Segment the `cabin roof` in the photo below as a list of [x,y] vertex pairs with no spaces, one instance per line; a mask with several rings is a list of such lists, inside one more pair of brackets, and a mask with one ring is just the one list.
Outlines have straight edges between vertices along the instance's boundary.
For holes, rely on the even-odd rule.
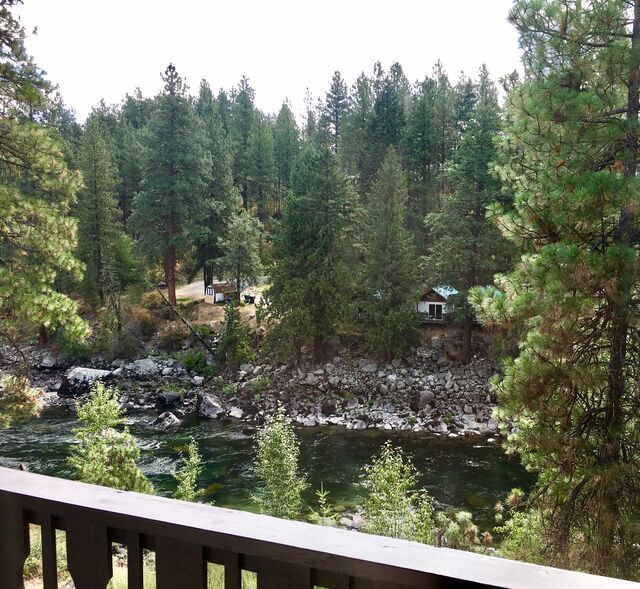
[[424,289],[420,297],[419,301],[438,302],[446,303],[450,296],[457,293],[456,289],[446,286],[441,287],[431,288]]

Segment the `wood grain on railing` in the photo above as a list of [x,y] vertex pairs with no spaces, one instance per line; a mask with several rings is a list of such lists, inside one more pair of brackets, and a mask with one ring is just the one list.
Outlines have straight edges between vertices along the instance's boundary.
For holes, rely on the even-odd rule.
[[78,589],[104,589],[111,577],[112,542],[128,546],[128,588],[143,588],[143,549],[155,550],[156,558],[156,581],[158,589],[206,588],[208,562],[224,566],[225,589],[240,589],[242,569],[257,573],[258,589],[312,589],[316,586],[332,589],[477,588],[483,587],[552,589],[639,588],[639,584],[403,541],[153,496],[131,493],[8,469],[0,468],[0,589],[18,589],[22,587],[23,565],[29,550],[28,523],[37,523],[42,527],[44,588],[56,586],[55,529],[66,531],[68,568]]

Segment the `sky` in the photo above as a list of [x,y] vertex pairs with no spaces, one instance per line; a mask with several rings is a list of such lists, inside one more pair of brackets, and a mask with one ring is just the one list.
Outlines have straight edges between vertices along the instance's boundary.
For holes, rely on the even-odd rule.
[[195,94],[203,76],[214,89],[233,87],[245,74],[256,91],[256,106],[267,113],[275,113],[287,97],[298,115],[302,115],[307,87],[314,97],[325,95],[333,72],[338,69],[350,85],[362,71],[369,73],[378,59],[386,70],[394,61],[400,62],[411,83],[428,75],[439,58],[454,82],[462,71],[472,76],[484,62],[495,79],[521,67],[516,32],[506,19],[512,0],[327,0],[312,2],[305,0],[79,0],[26,0],[15,10],[28,33],[27,48],[82,122],[102,97],[108,103],[118,103],[138,86],[146,97],[155,95],[163,86],[159,75],[171,61]]

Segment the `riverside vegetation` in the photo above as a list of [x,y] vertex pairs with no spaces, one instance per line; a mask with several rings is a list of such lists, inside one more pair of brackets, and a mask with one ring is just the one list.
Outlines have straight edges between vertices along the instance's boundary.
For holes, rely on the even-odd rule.
[[[379,63],[348,85],[337,70],[316,105],[310,97],[301,126],[286,101],[276,115],[255,108],[255,91],[245,76],[235,88],[214,93],[205,79],[194,97],[172,63],[162,73],[163,91],[149,99],[138,90],[115,106],[100,102],[81,126],[28,54],[23,29],[12,10],[17,0],[0,2],[0,332],[4,361],[0,392],[0,421],[4,424],[35,411],[38,393],[28,351],[35,339],[80,365],[98,356],[122,375],[129,361],[159,347],[199,372],[195,386],[209,387],[206,405],[209,413],[225,412],[215,395],[241,387],[259,401],[268,396],[273,421],[256,440],[264,486],[256,495],[267,510],[278,484],[287,479],[291,496],[279,516],[300,515],[299,493],[305,483],[296,469],[297,446],[285,417],[274,410],[282,389],[270,391],[268,378],[331,395],[349,374],[327,375],[345,342],[366,352],[362,371],[390,403],[405,403],[402,390],[417,392],[417,410],[398,426],[464,433],[489,422],[489,405],[497,404],[491,425],[501,428],[505,448],[538,477],[528,496],[516,490],[496,506],[501,554],[628,579],[640,579],[640,431],[637,408],[640,193],[637,180],[640,96],[640,0],[515,0],[508,16],[519,33],[524,73],[504,76],[505,106],[487,69],[452,83],[440,61],[425,79],[410,84],[398,62],[386,69]],[[388,446],[366,468],[369,497],[362,506],[368,529],[459,548],[487,550],[493,539],[474,525],[467,513],[434,514],[428,497],[412,488],[414,470],[406,458]],[[466,396],[459,377],[432,357],[433,379],[401,364],[408,358],[427,357],[415,305],[420,288],[453,287],[456,370],[469,370],[480,345],[476,320],[493,332],[501,365],[484,405],[472,396],[459,406],[468,419],[447,410],[449,401]],[[137,465],[138,449],[122,425],[113,393],[96,384],[93,401],[80,410],[79,443],[71,459],[81,479],[152,491]],[[195,303],[176,299],[176,282],[201,275],[205,285],[220,277],[241,287],[264,272],[271,280],[256,311],[257,327],[244,320],[238,298],[227,307],[221,334],[184,318]],[[179,475],[182,498],[198,498],[196,439],[184,457]],[[320,489],[316,520],[333,521],[326,490]],[[187,348],[181,321],[206,352]],[[143,372],[160,367],[146,358],[131,363]],[[280,471],[268,467],[278,455]]]

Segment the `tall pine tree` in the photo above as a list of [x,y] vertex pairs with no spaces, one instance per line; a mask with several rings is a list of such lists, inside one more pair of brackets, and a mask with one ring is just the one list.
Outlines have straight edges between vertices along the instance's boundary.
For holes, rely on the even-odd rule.
[[474,286],[490,284],[495,273],[506,270],[511,266],[513,247],[501,234],[497,227],[486,218],[487,206],[501,199],[501,184],[491,173],[489,166],[497,157],[494,140],[501,129],[501,118],[496,89],[490,78],[487,70],[484,66],[480,71],[477,87],[478,102],[467,116],[466,128],[457,151],[453,159],[453,168],[450,174],[452,193],[442,196],[442,209],[427,216],[427,226],[432,242],[429,253],[424,259],[425,277],[427,283],[433,286],[450,286],[457,290],[455,318],[464,326],[463,358],[469,359],[471,351],[471,341],[474,316],[467,301],[468,292]]
[[367,200],[365,230],[363,238],[364,250],[363,280],[365,297],[361,304],[363,313],[366,344],[371,351],[379,353],[388,359],[406,352],[410,346],[417,342],[417,316],[415,305],[418,293],[419,269],[411,234],[405,227],[407,192],[406,181],[397,152],[392,146],[388,151]]
[[142,191],[135,197],[132,221],[139,234],[139,249],[150,262],[163,262],[170,305],[176,306],[176,272],[178,253],[188,245],[189,226],[193,219],[205,214],[204,199],[211,166],[202,126],[186,93],[186,86],[171,63],[163,74],[164,90],[156,99],[154,110],[150,120],[146,144]]
[[502,142],[505,160],[499,171],[515,197],[515,209],[499,218],[501,225],[526,252],[513,273],[497,278],[498,289],[478,290],[473,301],[486,321],[522,325],[526,330],[518,357],[505,363],[503,377],[494,383],[502,406],[501,417],[514,425],[506,446],[519,454],[528,468],[538,473],[538,482],[529,503],[542,522],[540,531],[547,561],[609,575],[640,579],[640,493],[638,405],[640,331],[638,321],[638,247],[640,198],[638,188],[638,99],[640,75],[640,1],[607,0],[552,2],[518,0],[510,12],[524,47],[525,79],[509,95],[509,123]]
[[345,315],[348,304],[350,273],[344,262],[346,232],[351,223],[354,204],[352,193],[346,179],[340,171],[335,156],[326,148],[318,150],[309,146],[301,154],[296,164],[293,179],[293,196],[288,199],[275,238],[275,252],[277,264],[272,273],[272,284],[268,291],[268,312],[275,325],[270,335],[277,343],[281,353],[300,354],[304,346],[310,346],[317,358],[323,357],[328,340],[335,334]]

